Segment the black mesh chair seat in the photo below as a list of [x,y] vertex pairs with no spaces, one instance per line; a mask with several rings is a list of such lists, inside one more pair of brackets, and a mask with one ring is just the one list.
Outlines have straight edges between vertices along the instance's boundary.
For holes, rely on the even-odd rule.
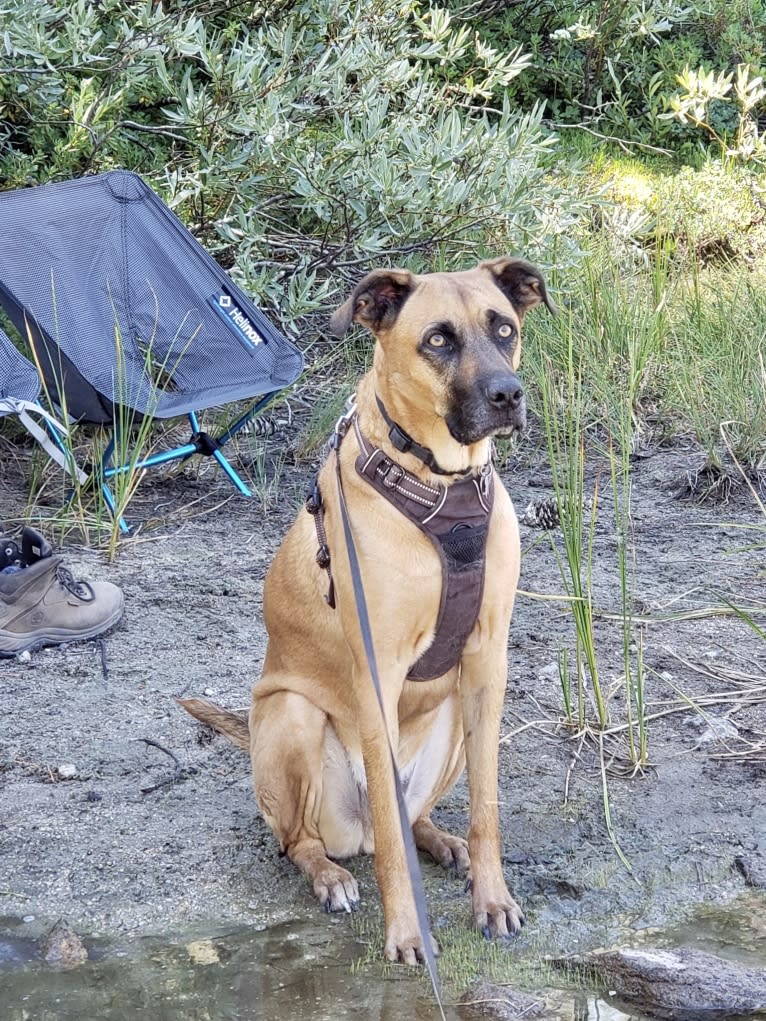
[[13,401],[32,402],[37,400],[42,385],[36,367],[18,350],[4,331],[0,328],[0,415],[13,414]]

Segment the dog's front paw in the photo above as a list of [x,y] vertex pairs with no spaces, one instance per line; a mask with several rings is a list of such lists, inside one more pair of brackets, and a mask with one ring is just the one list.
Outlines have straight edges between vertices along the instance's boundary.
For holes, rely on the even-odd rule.
[[313,891],[327,912],[350,912],[355,909],[359,902],[359,893],[357,884],[352,874],[345,869],[328,860],[313,878]]
[[[399,922],[387,927],[384,954],[386,959],[412,966],[425,963],[425,950],[416,918],[410,927]],[[429,932],[426,937],[430,939],[433,955],[438,957],[439,951],[438,944]]]
[[505,888],[497,897],[480,898],[474,885],[473,892],[473,907],[475,923],[486,939],[507,937],[517,935],[525,923],[524,915],[520,907]]

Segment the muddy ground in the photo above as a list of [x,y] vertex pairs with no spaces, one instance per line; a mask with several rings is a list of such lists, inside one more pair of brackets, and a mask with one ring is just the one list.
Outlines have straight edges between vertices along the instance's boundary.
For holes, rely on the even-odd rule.
[[[259,496],[249,501],[233,496],[218,472],[144,480],[131,512],[137,533],[122,545],[113,565],[92,548],[65,546],[66,563],[80,576],[112,580],[125,590],[126,616],[100,649],[94,641],[37,651],[28,662],[0,660],[0,911],[16,933],[36,937],[61,915],[88,938],[147,936],[190,931],[207,935],[235,927],[320,918],[311,893],[256,812],[245,756],[201,727],[175,705],[176,696],[205,693],[227,706],[244,707],[265,653],[260,599],[266,569],[306,485],[311,465],[290,463],[295,427],[269,438]],[[766,854],[766,645],[727,605],[766,605],[766,566],[745,526],[765,523],[746,490],[724,505],[701,505],[674,498],[676,484],[701,461],[693,447],[649,450],[634,463],[635,607],[648,622],[635,630],[642,638],[650,713],[667,712],[650,723],[650,765],[640,777],[628,778],[622,738],[606,741],[612,825],[633,876],[622,865],[607,835],[596,743],[572,738],[562,726],[562,701],[556,666],[559,650],[575,646],[566,604],[520,594],[509,644],[509,677],[500,761],[500,806],[506,874],[530,922],[518,946],[566,953],[608,943],[630,932],[675,924],[699,903],[721,903],[764,877]],[[542,596],[562,593],[559,567],[545,532],[522,525],[522,590]],[[519,511],[553,492],[539,444],[529,438],[502,475]],[[606,496],[599,507],[593,567],[596,604],[606,611],[619,609],[615,539]],[[23,516],[26,498],[25,453],[0,435],[0,518],[8,533]],[[602,677],[615,691],[611,711],[616,724],[623,720],[621,624],[605,617],[597,625]],[[469,915],[461,884],[426,864],[430,910],[437,931]],[[465,831],[467,794],[461,783],[437,811],[439,824]],[[362,913],[374,914],[378,899],[369,861],[352,862],[362,889]],[[752,940],[766,955],[763,915],[752,915]],[[58,767],[74,764],[76,777],[62,780]],[[673,615],[696,608],[702,615],[678,620]],[[604,466],[591,465],[590,486]]]

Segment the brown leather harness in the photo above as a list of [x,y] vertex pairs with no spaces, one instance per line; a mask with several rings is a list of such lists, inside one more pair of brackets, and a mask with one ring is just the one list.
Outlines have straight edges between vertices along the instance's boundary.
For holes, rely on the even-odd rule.
[[[442,567],[442,589],[434,636],[430,646],[410,668],[406,679],[418,681],[434,679],[443,675],[459,662],[466,642],[478,619],[484,587],[486,545],[494,494],[493,470],[489,462],[476,472],[447,486],[429,486],[368,441],[362,434],[356,414],[353,408],[345,417],[342,433],[336,428],[338,445],[349,425],[353,424],[360,449],[355,465],[357,473],[427,536],[438,553]],[[330,606],[335,607],[334,586],[331,573],[330,554],[323,522],[322,497],[316,482],[306,502],[306,510],[314,516],[319,546],[316,562],[329,573],[330,585],[327,600]]]

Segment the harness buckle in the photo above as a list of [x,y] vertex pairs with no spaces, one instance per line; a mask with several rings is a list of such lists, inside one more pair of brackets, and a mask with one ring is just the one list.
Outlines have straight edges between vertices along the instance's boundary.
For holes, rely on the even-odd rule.
[[486,498],[489,494],[492,474],[492,465],[489,461],[482,466],[479,475],[479,487],[481,495]]
[[405,470],[397,462],[389,462],[388,466],[382,476],[383,485],[391,489],[396,488],[401,481],[405,474]]

